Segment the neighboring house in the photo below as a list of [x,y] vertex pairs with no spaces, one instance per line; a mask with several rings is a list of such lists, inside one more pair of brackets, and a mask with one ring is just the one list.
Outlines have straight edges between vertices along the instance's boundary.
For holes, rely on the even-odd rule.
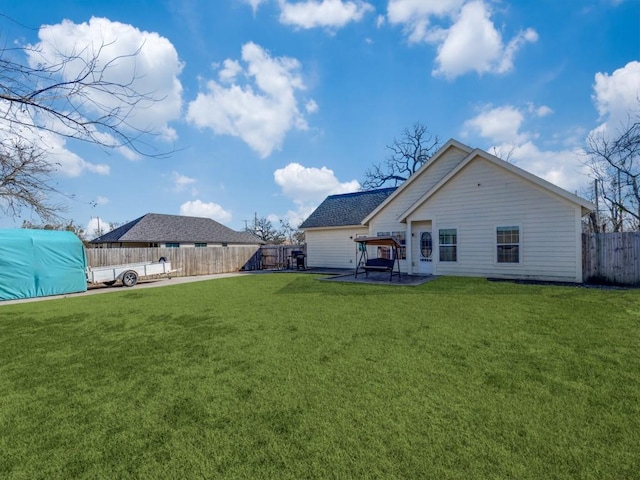
[[[594,209],[595,205],[532,174],[479,149],[473,149],[451,138],[426,164],[400,186],[388,194],[387,189],[328,197],[301,226],[306,233],[308,266],[355,268],[357,251],[353,238],[359,235],[372,236],[395,235],[405,247],[400,249],[400,267],[403,272],[419,275],[430,274],[582,282],[582,217]],[[344,220],[341,212],[346,202],[355,211],[357,200],[378,198],[376,193],[384,197],[360,219],[358,214]],[[370,257],[391,255],[387,250],[369,247]]]
[[265,243],[251,233],[235,231],[209,218],[193,217],[149,213],[91,241],[90,244],[100,247],[108,248],[131,247],[135,248],[156,247],[222,247],[233,245],[259,245]]

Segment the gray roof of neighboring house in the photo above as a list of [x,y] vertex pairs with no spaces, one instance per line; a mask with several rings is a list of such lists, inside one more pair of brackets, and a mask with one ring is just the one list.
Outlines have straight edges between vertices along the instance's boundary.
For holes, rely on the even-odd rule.
[[395,191],[397,187],[381,189],[337,195],[332,195],[326,198],[317,208],[300,226],[301,229],[340,226],[359,225],[365,217],[386,199],[389,195]]
[[134,242],[157,242],[212,243],[245,244],[264,244],[262,240],[250,233],[235,231],[209,218],[194,217],[149,213],[93,240],[89,243]]

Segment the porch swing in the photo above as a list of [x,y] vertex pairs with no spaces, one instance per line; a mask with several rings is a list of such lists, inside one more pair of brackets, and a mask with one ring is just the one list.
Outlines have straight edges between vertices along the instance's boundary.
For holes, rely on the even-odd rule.
[[[375,237],[357,237],[353,240],[358,244],[359,259],[356,268],[355,278],[357,278],[359,271],[364,271],[367,278],[370,271],[377,272],[390,272],[390,282],[396,274],[399,281],[401,276],[400,270],[398,250],[401,246],[396,237],[390,236],[377,236]],[[367,248],[367,246],[386,246],[391,248],[391,258],[369,258]]]

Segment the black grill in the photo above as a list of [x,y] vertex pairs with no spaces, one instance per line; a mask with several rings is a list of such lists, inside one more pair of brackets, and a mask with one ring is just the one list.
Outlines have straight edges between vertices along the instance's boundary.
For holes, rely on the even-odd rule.
[[306,256],[303,251],[299,250],[295,250],[291,252],[292,260],[292,265],[295,264],[296,268],[296,269],[301,270],[299,269],[305,270],[305,258]]

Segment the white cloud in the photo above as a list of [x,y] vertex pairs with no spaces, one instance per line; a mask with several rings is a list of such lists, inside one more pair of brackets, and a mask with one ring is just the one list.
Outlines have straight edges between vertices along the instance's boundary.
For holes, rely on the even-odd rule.
[[537,41],[538,35],[532,28],[519,33],[505,45],[501,35],[494,25],[489,7],[481,0],[474,0],[467,2],[463,0],[390,0],[387,9],[387,18],[391,24],[402,25],[410,43],[429,43],[437,45],[436,67],[433,71],[434,75],[441,75],[449,79],[474,71],[479,74],[488,73],[505,73],[512,69],[514,56],[524,44]]
[[[35,145],[41,148],[47,162],[51,164],[58,174],[69,177],[78,177],[86,171],[103,175],[109,175],[110,167],[105,164],[96,164],[88,162],[67,148],[65,138],[50,131],[36,127],[30,114],[22,110],[10,110],[10,105],[4,101],[0,101],[0,143],[19,141],[27,145]],[[17,127],[7,118],[15,119],[26,128]],[[16,129],[21,132],[17,138]],[[29,128],[32,124],[34,128]]]
[[97,196],[95,200],[95,204],[99,206],[108,204],[109,203],[109,199],[107,197],[101,196]]
[[554,113],[552,109],[549,107],[544,105],[537,107],[533,104],[531,104],[533,103],[529,104],[529,111],[535,114],[536,116],[541,118],[550,115]]
[[359,0],[352,1],[334,0],[307,0],[294,3],[290,3],[285,0],[279,0],[280,10],[281,8],[280,21],[281,23],[294,26],[298,28],[310,29],[319,27],[332,29],[344,27],[347,23],[360,21],[366,13],[374,11],[374,7],[370,4]]
[[486,5],[481,1],[472,1],[463,6],[458,17],[455,22],[447,32],[444,41],[439,45],[436,60],[438,66],[433,73],[451,79],[475,70],[478,74],[489,73],[504,73],[510,71],[513,67],[513,56],[524,43],[537,41],[537,33],[531,29],[520,33],[505,47],[500,34],[496,29],[490,17],[491,13]]
[[595,77],[594,90],[592,97],[601,119],[604,123],[597,128],[601,129],[616,132],[622,127],[627,125],[628,120],[640,111],[640,62],[633,61],[628,63],[623,67],[616,70],[610,75],[606,73],[596,73]]
[[277,218],[282,219],[289,223],[290,226],[296,228],[305,220],[311,215],[317,206],[317,204],[307,204],[303,205],[298,205],[298,208],[295,210],[289,210],[283,215],[278,215]]
[[171,172],[171,177],[174,182],[176,191],[180,191],[184,190],[188,186],[193,184],[197,181],[195,179],[184,175],[182,175],[175,171]]
[[515,107],[509,105],[505,106],[492,108],[486,108],[475,117],[469,120],[464,123],[464,129],[473,131],[495,143],[506,143],[515,144],[524,142],[528,138],[528,134],[520,133],[520,129],[524,120],[524,116],[522,112]]
[[43,137],[43,145],[46,145],[47,158],[51,163],[55,164],[56,171],[60,174],[69,177],[77,177],[81,175],[85,172],[89,172],[101,175],[110,175],[110,166],[105,164],[95,164],[87,161],[66,148],[64,139],[47,131]]
[[112,225],[110,223],[99,217],[91,217],[85,229],[85,235],[89,240],[96,238],[109,232],[113,229]]
[[548,107],[539,107],[529,104],[526,108],[520,109],[510,105],[498,107],[487,107],[476,116],[464,123],[464,135],[474,133],[487,140],[493,145],[486,150],[505,159],[509,156],[508,160],[522,168],[552,183],[572,192],[580,190],[588,181],[587,171],[581,161],[579,152],[577,148],[565,148],[558,150],[542,150],[532,141],[538,136],[535,132],[522,130],[523,124],[527,119],[527,115],[539,117],[550,114],[552,110]]
[[377,28],[381,28],[386,23],[386,19],[384,15],[378,15],[376,19],[376,26]]
[[244,2],[251,6],[254,13],[256,12],[260,4],[268,0],[244,0]]
[[325,167],[320,168],[310,167],[305,167],[297,163],[291,163],[283,168],[279,169],[274,172],[274,177],[276,184],[280,186],[283,193],[297,203],[302,204],[306,202],[317,202],[321,201],[328,195],[353,192],[359,190],[361,184],[356,180],[352,180],[348,182],[340,182],[336,177],[333,171]]
[[295,59],[287,57],[272,57],[269,52],[252,42],[244,45],[242,49],[242,59],[246,66],[241,73],[247,78],[247,83],[243,85],[234,82],[227,88],[212,80],[207,83],[207,92],[198,94],[197,98],[189,104],[187,120],[201,128],[209,127],[218,135],[229,135],[239,137],[263,158],[269,156],[274,149],[279,149],[287,132],[292,129],[304,130],[308,128],[305,119],[298,109],[297,91],[306,89],[299,73],[300,63]]
[[188,201],[180,206],[180,215],[200,217],[210,218],[219,222],[223,223],[231,221],[232,215],[230,211],[225,210],[218,204],[213,202],[205,203],[200,200],[193,201]]
[[223,68],[219,71],[218,75],[221,82],[229,83],[234,81],[238,75],[242,72],[242,68],[238,61],[227,59],[223,63]]
[[292,199],[296,206],[296,210],[288,210],[286,214],[280,217],[288,221],[291,226],[296,227],[310,215],[319,204],[323,200],[329,195],[354,192],[360,190],[360,183],[356,180],[340,182],[332,170],[327,168],[304,167],[298,163],[291,163],[282,168],[274,171],[274,179],[284,195]]
[[[129,89],[142,94],[147,94],[160,101],[142,101],[131,111],[126,120],[119,128],[130,131],[141,130],[159,133],[163,139],[172,140],[176,138],[176,131],[169,126],[169,122],[180,118],[182,103],[182,86],[178,78],[183,66],[174,47],[169,40],[154,32],[144,32],[130,25],[103,18],[92,17],[88,23],[76,24],[69,20],[63,20],[60,24],[43,26],[39,31],[39,42],[29,50],[29,62],[31,66],[42,64],[55,66],[59,64],[62,56],[76,59],[65,64],[65,68],[60,70],[62,79],[66,81],[74,79],[95,56],[102,79],[115,85],[127,85],[126,89],[115,87],[111,90],[123,94]],[[124,107],[115,97],[100,89],[89,89],[85,91],[88,96],[78,99],[82,104],[76,104],[81,114],[103,114],[115,108]]]
[[512,148],[512,160],[520,167],[544,179],[573,193],[578,192],[587,184],[589,180],[587,168],[581,163],[581,156],[579,150],[542,150],[530,141],[514,146],[509,145],[505,148]]
[[310,114],[314,113],[318,111],[319,107],[316,101],[312,99],[305,104],[305,110]]
[[507,44],[502,53],[502,57],[499,63],[493,71],[497,73],[505,73],[512,70],[513,66],[513,59],[518,50],[526,43],[535,43],[538,39],[538,35],[536,31],[530,28],[520,32]]
[[390,23],[396,25],[400,24],[404,26],[404,29],[410,43],[417,43],[427,41],[432,41],[434,33],[437,33],[439,29],[431,27],[433,17],[439,18],[452,16],[458,11],[465,0],[390,0],[387,9],[387,16]]

